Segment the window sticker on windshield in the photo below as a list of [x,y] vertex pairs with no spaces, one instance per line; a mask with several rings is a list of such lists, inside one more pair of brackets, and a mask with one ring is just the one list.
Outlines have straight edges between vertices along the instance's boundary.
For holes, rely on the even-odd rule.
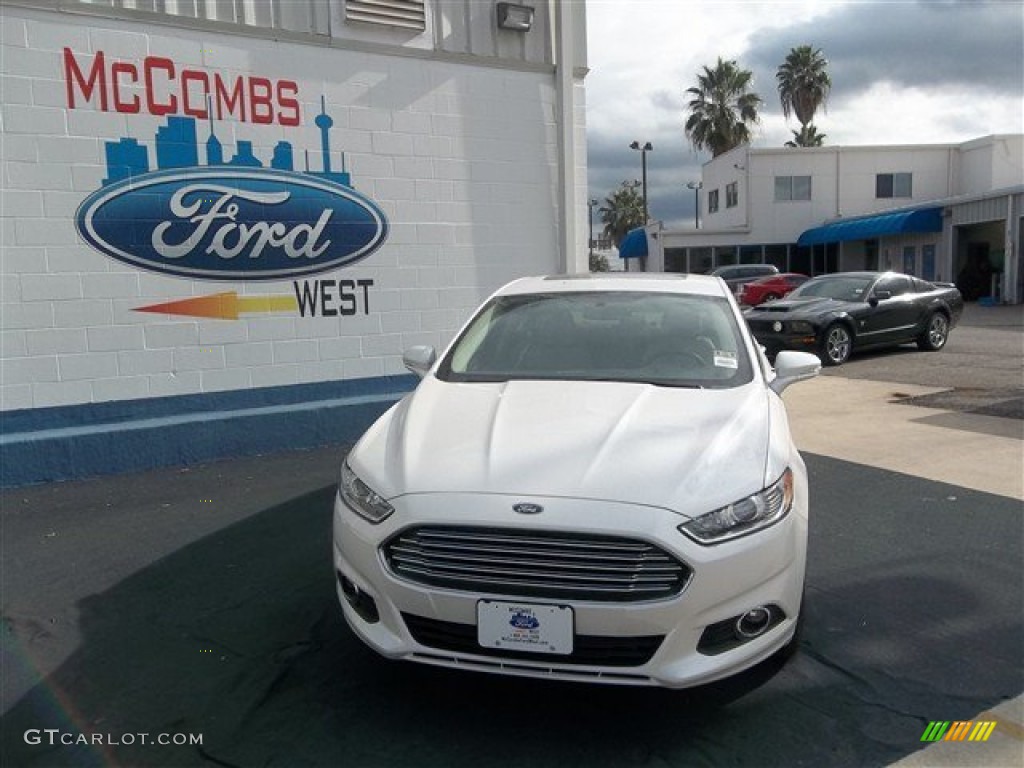
[[715,350],[713,356],[714,366],[723,368],[738,369],[738,362],[735,353],[723,350]]

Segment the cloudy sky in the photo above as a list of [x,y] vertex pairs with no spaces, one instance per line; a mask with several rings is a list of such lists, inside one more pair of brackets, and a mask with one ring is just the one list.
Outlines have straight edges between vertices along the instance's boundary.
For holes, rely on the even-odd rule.
[[655,149],[647,154],[649,209],[669,227],[692,227],[695,197],[684,183],[700,178],[700,167],[711,155],[693,150],[683,132],[687,88],[696,85],[696,74],[720,56],[754,72],[753,90],[762,97],[761,122],[754,130],[753,147],[781,147],[800,125],[783,121],[774,74],[792,47],[809,44],[825,52],[833,84],[826,110],[813,120],[829,145],[857,145],[959,142],[994,133],[1024,133],[1024,0],[829,0],[761,2],[728,0],[587,0],[589,74],[586,78],[590,196],[603,200],[624,180],[640,178],[640,153],[627,148],[632,140],[650,141]]

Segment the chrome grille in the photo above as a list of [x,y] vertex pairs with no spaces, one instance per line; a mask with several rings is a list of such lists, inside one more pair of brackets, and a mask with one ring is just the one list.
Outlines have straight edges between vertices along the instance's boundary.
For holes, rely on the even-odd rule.
[[584,534],[485,528],[424,526],[405,530],[384,544],[383,554],[390,571],[399,578],[419,584],[481,594],[611,602],[624,602],[663,599],[680,593],[690,577],[690,569],[652,544],[632,539]]

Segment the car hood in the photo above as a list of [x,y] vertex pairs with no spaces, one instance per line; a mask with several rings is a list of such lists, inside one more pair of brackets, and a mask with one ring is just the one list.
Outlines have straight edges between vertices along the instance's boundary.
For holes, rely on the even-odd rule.
[[416,493],[490,493],[537,497],[586,498],[662,507],[686,515],[702,513],[759,490],[764,486],[770,427],[768,391],[759,381],[737,388],[695,390],[634,383],[522,381],[498,383],[446,383],[431,376],[369,429],[349,459],[353,469],[387,498]]
[[748,311],[747,315],[769,319],[782,313],[789,316],[805,316],[809,317],[820,316],[830,313],[848,311],[857,305],[853,302],[827,298],[809,297],[807,298],[783,298]]

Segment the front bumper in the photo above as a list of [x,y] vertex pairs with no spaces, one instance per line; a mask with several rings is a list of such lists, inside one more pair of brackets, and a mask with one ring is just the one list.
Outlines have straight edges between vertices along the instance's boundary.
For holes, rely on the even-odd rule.
[[749,327],[757,342],[764,347],[769,358],[773,358],[779,351],[786,350],[816,352],[819,345],[818,327],[802,321],[795,332],[792,327],[794,322],[774,319],[746,318]]
[[[684,687],[707,683],[739,672],[769,657],[791,640],[800,608],[805,568],[807,525],[806,476],[798,476],[794,508],[781,522],[761,532],[710,547],[698,545],[676,529],[685,519],[667,510],[587,500],[528,498],[544,507],[543,515],[525,517],[511,512],[512,505],[525,499],[496,495],[422,494],[394,499],[395,514],[376,526],[355,515],[337,495],[334,512],[334,560],[339,596],[347,622],[362,641],[386,657],[437,665],[524,676],[626,684]],[[647,541],[690,568],[690,577],[679,595],[646,601],[556,600],[425,586],[395,575],[389,569],[380,547],[397,533],[419,526],[464,526],[552,532],[577,532]],[[572,610],[574,657],[520,651],[502,652],[477,644],[477,604],[483,599],[538,605],[566,605]],[[779,618],[764,634],[735,646],[708,653],[697,650],[706,628],[740,615],[756,606],[771,606]]]

